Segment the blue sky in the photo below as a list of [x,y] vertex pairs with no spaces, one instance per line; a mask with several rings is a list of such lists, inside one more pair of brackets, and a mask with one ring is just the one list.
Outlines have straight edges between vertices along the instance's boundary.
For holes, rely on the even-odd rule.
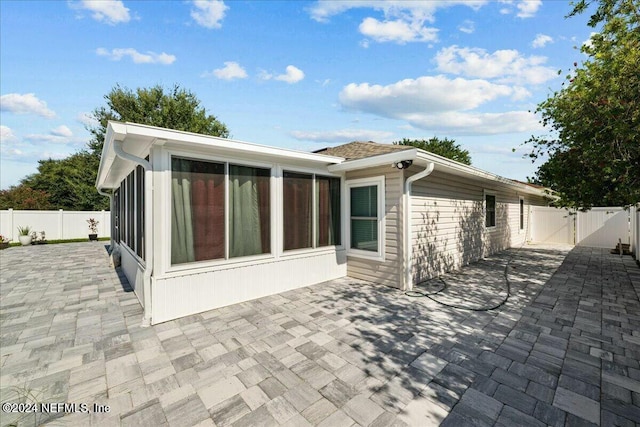
[[532,134],[543,134],[537,119],[530,111],[561,85],[564,77],[556,73],[586,59],[576,48],[589,39],[591,29],[586,26],[587,16],[564,19],[571,6],[565,1],[268,1],[0,1],[0,76],[1,102],[0,187],[7,188],[37,170],[39,158],[62,158],[84,147],[90,136],[84,126],[91,123],[90,112],[104,104],[104,96],[117,84],[130,88],[178,84],[196,94],[204,107],[227,125],[234,139],[308,151],[360,139],[386,143],[405,138],[449,137],[470,151],[474,166],[508,177],[523,180],[537,168],[521,155],[527,151],[520,145]]

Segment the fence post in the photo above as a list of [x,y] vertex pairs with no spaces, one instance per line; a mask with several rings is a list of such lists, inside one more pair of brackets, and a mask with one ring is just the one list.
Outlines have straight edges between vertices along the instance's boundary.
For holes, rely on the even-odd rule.
[[58,223],[59,235],[58,239],[64,239],[63,228],[63,210],[61,209],[59,209],[58,214]]
[[14,239],[14,234],[15,230],[14,221],[14,213],[12,208],[10,208],[8,209],[9,217],[9,221],[10,227],[11,233],[10,231],[11,241],[15,240]]

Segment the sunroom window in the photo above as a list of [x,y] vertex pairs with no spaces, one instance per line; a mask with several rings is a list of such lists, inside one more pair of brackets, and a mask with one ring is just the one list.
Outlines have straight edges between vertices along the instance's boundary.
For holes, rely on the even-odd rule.
[[[214,162],[192,160],[173,157],[172,162],[172,233],[171,258],[172,264],[239,257],[269,253],[271,245],[270,232],[270,169]],[[228,227],[228,254],[226,250],[225,234]],[[225,184],[228,180],[228,199],[225,193]],[[228,219],[225,219],[225,208],[228,204]]]
[[290,250],[337,245],[341,244],[340,211],[340,179],[336,178],[288,171],[283,172],[283,196],[284,250]]

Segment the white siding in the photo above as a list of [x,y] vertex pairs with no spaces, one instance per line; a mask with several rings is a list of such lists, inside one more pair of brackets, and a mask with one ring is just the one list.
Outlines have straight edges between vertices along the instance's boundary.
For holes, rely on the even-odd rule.
[[[412,185],[412,236],[413,258],[412,266],[415,283],[434,277],[444,272],[453,270],[488,255],[512,246],[517,246],[523,243],[527,237],[529,218],[529,206],[546,204],[543,198],[520,193],[506,185],[487,180],[483,182],[440,172],[436,168],[435,172]],[[496,196],[496,226],[489,229],[485,228],[484,195],[485,190]],[[525,229],[520,231],[519,203],[519,196],[524,197],[525,209]]]
[[135,293],[141,303],[144,307],[144,297],[143,293],[144,289],[143,279],[144,271],[144,267],[140,264],[138,259],[134,253],[127,247],[123,244],[119,245],[121,253],[121,268],[127,279],[131,288]]
[[152,320],[154,324],[205,311],[270,295],[346,276],[346,261],[343,250],[292,258],[287,258],[234,268],[230,266],[212,271],[193,273],[185,272],[178,276],[173,277],[155,278],[153,282],[152,303]]
[[[402,287],[401,276],[402,256],[401,252],[402,230],[402,196],[403,176],[400,170],[388,166],[379,168],[350,172],[346,176],[347,180],[385,175],[385,257],[384,262],[360,258],[353,256],[348,256],[347,274],[348,276],[398,288]],[[346,212],[347,218],[350,214]]]

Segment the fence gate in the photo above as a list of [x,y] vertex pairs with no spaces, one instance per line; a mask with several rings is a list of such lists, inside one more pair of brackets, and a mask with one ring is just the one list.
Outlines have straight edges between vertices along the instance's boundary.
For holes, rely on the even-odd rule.
[[570,214],[568,210],[549,207],[531,206],[531,241],[541,243],[553,243],[574,244],[575,226],[575,216]]
[[579,212],[570,214],[568,210],[549,207],[542,207],[534,206],[531,210],[532,217],[531,232],[531,240],[540,243],[565,243],[580,246],[607,248],[615,248],[620,239],[623,243],[630,243],[631,233],[630,210],[625,210],[620,207],[596,207],[586,212]]

